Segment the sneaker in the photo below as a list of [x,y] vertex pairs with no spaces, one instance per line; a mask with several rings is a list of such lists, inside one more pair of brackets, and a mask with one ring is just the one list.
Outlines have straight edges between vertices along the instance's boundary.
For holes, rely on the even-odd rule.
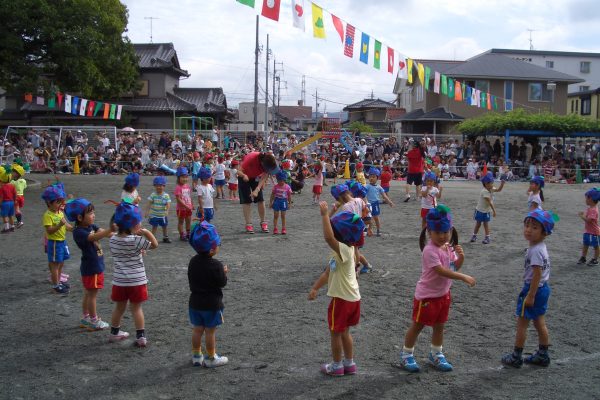
[[11,226],[9,230],[10,232],[14,232],[15,231],[15,227],[13,226]]
[[246,230],[246,233],[250,234],[254,234],[254,230],[252,225],[246,225],[245,232]]
[[192,357],[192,362],[193,366],[202,366],[204,359],[203,354],[193,354]]
[[344,365],[344,375],[353,375],[357,373],[357,367],[356,363],[353,362],[352,364],[348,365]]
[[109,328],[109,324],[99,318],[98,317],[95,321],[90,319],[89,325],[88,325],[87,329],[96,331],[99,330],[103,330]]
[[599,265],[599,263],[597,259],[594,258],[590,260],[587,264],[589,266],[595,266]]
[[61,273],[61,281],[65,281],[65,282],[69,279],[70,275],[65,273]]
[[261,229],[263,233],[268,233],[269,231],[267,222],[261,222]]
[[228,358],[224,356],[220,356],[216,353],[215,356],[211,358],[209,357],[204,357],[203,364],[204,367],[211,368],[222,366],[228,363]]
[[408,194],[405,198],[404,202],[408,202],[410,200],[411,196],[409,195]]
[[276,226],[273,231],[274,236],[275,235],[279,233],[278,229]]
[[52,289],[54,292],[54,293],[62,295],[67,295],[69,292],[69,288],[63,285],[64,284],[60,284],[57,286],[52,288]]
[[140,336],[142,337],[137,338],[134,344],[136,347],[140,347],[141,348],[146,347],[148,342],[146,337],[144,336]]
[[550,365],[550,358],[548,354],[546,353],[540,353],[538,349],[534,354],[530,356],[525,358],[524,361],[525,364],[530,364],[539,366],[546,367]]
[[109,342],[113,343],[116,342],[122,341],[128,338],[130,333],[119,330],[117,334],[112,334],[112,332],[109,336]]
[[379,228],[376,232],[376,236],[378,237],[382,236],[381,235]]
[[371,272],[372,268],[371,266],[363,266],[360,271],[360,274],[366,274]]
[[20,228],[25,224],[22,222],[23,221],[19,222],[16,224],[16,228]]
[[180,241],[187,241],[186,235],[182,233],[180,233]]
[[403,369],[409,372],[419,372],[420,368],[415,359],[412,353],[408,353],[400,352],[400,363]]
[[80,328],[84,328],[86,329],[90,326],[91,322],[90,317],[88,316],[85,317],[80,319],[80,323],[79,326]]
[[429,355],[429,360],[436,369],[443,372],[447,372],[452,371],[453,367],[452,366],[445,358],[445,357],[442,352],[437,352],[434,356],[431,352]]
[[282,228],[281,234],[284,235],[288,234],[287,233],[286,229],[284,228]]
[[586,257],[581,256],[577,263],[579,265],[586,264]]
[[10,229],[2,229],[0,232],[2,234],[6,234],[10,232]]
[[489,236],[486,236],[482,242],[482,244],[489,244],[490,242],[491,241]]
[[342,366],[336,369],[335,370],[332,363],[329,364],[323,364],[320,369],[322,373],[323,373],[330,376],[344,376],[344,367]]
[[169,237],[164,237],[163,239],[163,243],[171,243],[171,241]]
[[477,240],[477,235],[472,235],[471,240],[470,238],[470,243],[475,243]]
[[502,357],[501,361],[503,365],[512,367],[516,368],[520,368],[523,364],[523,360],[521,357],[517,357],[512,353],[508,353],[510,354],[506,354]]

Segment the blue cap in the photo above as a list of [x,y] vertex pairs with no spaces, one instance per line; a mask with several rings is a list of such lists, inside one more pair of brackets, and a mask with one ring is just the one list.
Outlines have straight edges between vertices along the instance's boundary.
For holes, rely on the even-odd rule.
[[82,216],[91,203],[87,199],[83,198],[78,198],[67,201],[65,207],[64,212],[67,218],[71,222],[77,221],[77,217],[81,215]]
[[135,187],[139,186],[139,174],[137,173],[129,173],[125,178],[125,183],[131,186]]
[[167,180],[165,176],[156,176],[153,180],[153,186],[155,186],[159,185],[164,186],[167,184]]
[[559,220],[558,215],[546,210],[537,209],[528,213],[525,219],[530,218],[534,219],[539,222],[542,226],[546,234],[549,235],[553,232],[555,222]]
[[287,180],[288,175],[286,171],[280,170],[276,175],[276,179],[279,181],[283,181]]
[[427,229],[431,231],[438,232],[449,232],[452,228],[452,219],[451,215],[450,208],[440,203],[437,207],[429,210],[426,216]]
[[114,221],[117,226],[122,229],[130,229],[140,223],[142,219],[142,216],[138,206],[125,202],[121,202],[116,208],[114,217]]
[[596,202],[600,201],[600,189],[598,188],[592,188],[585,193],[585,196],[590,198],[595,202]]
[[429,180],[431,180],[435,182],[437,181],[437,177],[435,173],[431,171],[429,171],[424,174],[424,181]]
[[356,198],[362,198],[366,197],[367,193],[367,188],[359,182],[355,182],[350,189],[352,196]]
[[52,202],[57,200],[66,198],[64,189],[64,185],[60,182],[53,185],[47,186],[40,197],[47,202]]
[[484,184],[490,183],[494,181],[494,176],[492,172],[488,172],[485,176],[481,177],[481,181],[483,185]]
[[531,180],[530,182],[537,184],[540,188],[543,188],[545,183],[544,181],[544,177],[542,176],[534,176]]
[[280,170],[281,169],[277,166],[276,166],[270,170],[267,171],[268,174],[276,176],[277,174]]
[[338,184],[340,185],[333,186],[331,189],[331,193],[333,197],[337,200],[338,200],[341,194],[349,190],[348,186],[344,184]]
[[199,170],[198,175],[199,179],[203,180],[210,179],[212,175],[212,173],[210,169],[206,167],[201,167]]
[[201,253],[205,253],[221,245],[221,239],[214,225],[210,224],[203,220],[201,223],[194,225],[190,234],[189,242],[196,252]]
[[176,171],[176,177],[184,176],[188,176],[188,169],[185,167],[178,167]]
[[332,227],[337,236],[343,242],[350,245],[354,245],[359,242],[362,236],[365,226],[364,222],[359,215],[348,211],[344,211],[335,215],[330,219]]
[[374,175],[378,177],[380,177],[381,173],[379,169],[375,167],[371,167],[368,172],[368,175]]

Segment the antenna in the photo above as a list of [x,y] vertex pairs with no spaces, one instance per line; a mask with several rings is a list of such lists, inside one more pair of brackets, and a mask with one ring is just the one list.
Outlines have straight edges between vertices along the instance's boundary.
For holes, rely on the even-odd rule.
[[160,18],[149,16],[151,17],[144,17],[145,20],[150,20],[150,43],[153,43],[153,20],[156,20]]
[[532,32],[536,31],[538,30],[532,29],[527,29],[528,32],[529,30],[529,35],[530,51],[534,50],[532,38]]

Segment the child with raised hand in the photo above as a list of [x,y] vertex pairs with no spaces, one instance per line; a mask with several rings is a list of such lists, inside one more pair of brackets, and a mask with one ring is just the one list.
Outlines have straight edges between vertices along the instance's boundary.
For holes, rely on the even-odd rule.
[[324,239],[332,250],[330,261],[328,266],[314,284],[309,293],[308,299],[313,300],[317,297],[318,291],[323,285],[328,284],[328,290],[327,295],[332,298],[328,308],[328,326],[331,336],[332,362],[321,366],[321,371],[326,374],[332,376],[352,375],[356,373],[357,367],[353,360],[353,341],[349,328],[358,324],[360,317],[360,295],[358,283],[356,278],[354,245],[359,241],[364,229],[364,223],[358,214],[347,212],[341,212],[335,215],[330,219],[328,215],[328,204],[323,201],[319,204],[323,228]]
[[168,214],[171,203],[170,195],[164,191],[167,183],[167,180],[165,176],[156,176],[153,180],[154,192],[148,197],[148,201],[146,209],[146,215],[148,215],[148,221],[152,228],[152,234],[156,235],[159,225],[162,229],[163,235],[163,243],[171,243],[168,234]]
[[282,225],[281,234],[283,235],[287,234],[286,225],[286,211],[288,210],[291,203],[291,199],[292,191],[290,186],[285,182],[287,178],[287,173],[281,169],[276,175],[277,184],[273,186],[270,198],[270,208],[272,208],[274,212],[274,227],[273,234],[279,234],[278,227],[277,228],[279,216],[281,213],[281,221]]
[[453,249],[448,243],[453,230],[450,209],[442,204],[430,210],[426,217],[426,230],[430,238],[429,242],[424,246],[422,254],[422,269],[421,276],[416,286],[413,303],[412,324],[406,334],[400,357],[401,367],[410,372],[418,372],[420,369],[414,357],[414,347],[420,333],[425,326],[432,326],[431,351],[429,355],[429,360],[437,370],[446,372],[451,371],[453,367],[446,359],[442,351],[445,323],[447,322],[451,301],[450,289],[454,280],[462,280],[471,287],[475,285],[475,278],[459,272],[464,260],[464,253],[461,245],[455,245]]
[[[525,258],[525,268],[523,276],[524,285],[518,297],[516,310],[517,322],[517,329],[514,348],[513,352],[503,356],[501,361],[504,365],[518,368],[522,366],[523,362],[546,367],[550,364],[550,358],[548,354],[549,336],[545,321],[545,316],[551,291],[548,282],[551,268],[549,256],[544,241],[547,236],[551,234],[558,217],[550,212],[538,209],[528,213],[524,221],[524,237],[529,243]],[[532,355],[523,360],[522,355],[530,321],[533,321],[539,340],[539,349]]]
[[121,195],[121,200],[126,201],[133,204],[139,204],[141,198],[138,193],[137,188],[139,185],[139,173],[130,173],[125,177],[125,181]]
[[43,192],[41,197],[45,202],[48,210],[43,214],[42,221],[45,231],[47,242],[47,254],[52,284],[52,288],[55,293],[65,295],[69,293],[69,285],[65,282],[61,282],[61,278],[64,262],[70,258],[69,250],[66,241],[66,230],[72,231],[73,227],[67,222],[61,209],[66,197],[63,184],[59,182],[53,185],[48,186]]
[[530,182],[530,186],[527,191],[528,197],[528,211],[533,211],[537,209],[542,209],[542,205],[544,200],[543,189],[545,182],[543,176],[534,176]]
[[82,305],[82,316],[80,322],[80,327],[91,331],[107,329],[109,324],[101,320],[97,314],[96,303],[98,291],[104,288],[104,273],[105,267],[102,249],[99,242],[103,238],[111,237],[115,233],[110,229],[103,229],[94,224],[95,220],[95,210],[93,204],[84,198],[76,198],[68,201],[65,206],[65,214],[68,220],[75,223],[73,231],[73,239],[82,252],[80,268],[84,290]]
[[15,213],[16,220],[17,222],[15,226],[17,228],[21,228],[24,224],[22,218],[22,212],[24,205],[24,192],[27,187],[27,183],[24,178],[25,170],[22,165],[16,163],[12,165],[12,179],[10,182],[15,188],[16,192]]
[[206,167],[201,167],[199,171],[198,176],[200,183],[196,188],[198,199],[197,218],[210,223],[214,217],[216,207],[214,202],[215,190],[210,183],[212,176],[211,170]]
[[15,209],[18,209],[17,200],[17,194],[15,186],[10,183],[12,174],[10,165],[0,166],[0,215],[2,218],[3,226],[1,232],[3,234],[15,231],[14,223]]
[[[194,366],[217,367],[227,364],[229,358],[216,354],[216,328],[223,323],[223,297],[222,288],[226,286],[228,267],[213,257],[219,253],[221,241],[220,237],[215,227],[204,221],[193,227],[189,240],[190,244],[197,253],[189,262],[188,271],[188,280],[191,293],[189,299],[189,318],[193,327],[192,338],[192,362]],[[202,352],[202,335],[205,335],[205,347],[207,354],[206,358]]]
[[494,187],[494,176],[492,172],[489,172],[480,179],[483,186],[475,211],[474,218],[476,222],[470,242],[473,243],[477,241],[477,234],[482,224],[484,225],[485,237],[482,243],[485,244],[489,244],[491,240],[490,237],[490,233],[489,222],[492,216],[496,218],[496,211],[494,201],[494,194],[502,191],[505,181],[502,181],[498,188]]
[[148,344],[145,332],[145,321],[142,305],[148,298],[147,279],[141,251],[148,249],[154,249],[158,247],[158,242],[151,232],[141,227],[142,216],[138,206],[123,201],[115,208],[114,221],[119,233],[110,238],[109,242],[114,264],[111,299],[116,303],[111,320],[111,330],[109,338],[109,342],[117,342],[129,338],[129,333],[120,330],[123,315],[129,302],[136,329],[136,337],[135,346],[144,347]]
[[600,229],[598,222],[599,213],[598,208],[598,201],[600,201],[600,188],[594,188],[589,190],[585,194],[585,199],[588,209],[584,212],[579,212],[579,217],[585,221],[585,231],[583,235],[583,244],[581,256],[577,264],[585,264],[588,250],[590,246],[594,248],[594,256],[588,263],[588,265],[594,266],[599,264],[598,258],[600,257],[600,247],[599,243]]
[[[178,219],[178,230],[181,241],[185,241],[188,239],[191,227],[191,220],[193,209],[192,196],[191,198],[192,191],[188,183],[188,169],[185,167],[178,167],[176,171],[177,184],[174,192],[176,199],[176,211]],[[185,231],[184,228],[184,222],[185,224]]]
[[429,211],[437,206],[437,200],[441,198],[442,194],[442,188],[437,186],[438,179],[434,172],[429,171],[424,174],[424,184],[421,189],[421,209],[420,214],[422,222],[422,229],[426,228],[426,217]]

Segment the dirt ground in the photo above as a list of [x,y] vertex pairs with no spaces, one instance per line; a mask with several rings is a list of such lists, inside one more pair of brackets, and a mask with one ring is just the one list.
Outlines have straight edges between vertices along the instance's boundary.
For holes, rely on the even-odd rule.
[[[0,353],[0,399],[94,398],[99,399],[185,399],[204,396],[220,399],[452,398],[503,399],[527,398],[600,399],[600,319],[598,315],[599,267],[577,266],[583,225],[576,213],[585,208],[583,193],[589,186],[547,185],[545,207],[556,211],[562,219],[547,241],[552,265],[551,280],[552,292],[547,319],[551,340],[551,367],[544,369],[527,366],[519,370],[502,368],[500,355],[512,349],[515,332],[514,310],[522,276],[525,242],[521,233],[527,198],[525,183],[510,183],[496,196],[497,218],[492,221],[492,244],[473,244],[465,243],[464,271],[478,279],[474,289],[455,281],[452,291],[454,299],[444,341],[445,354],[455,368],[452,373],[441,373],[426,364],[431,332],[425,329],[414,352],[423,372],[412,375],[395,367],[406,328],[410,323],[414,288],[420,273],[418,201],[402,202],[404,187],[393,181],[391,196],[397,207],[382,206],[383,237],[367,239],[364,252],[376,269],[370,274],[361,276],[362,312],[360,324],[353,331],[358,375],[339,378],[324,377],[319,371],[319,364],[330,360],[329,336],[326,325],[327,289],[321,289],[318,299],[309,303],[306,294],[327,263],[328,250],[322,236],[318,207],[311,204],[310,181],[306,189],[294,198],[294,206],[288,213],[288,235],[244,234],[240,204],[228,201],[220,202],[215,221],[222,237],[221,260],[230,266],[229,281],[224,293],[225,322],[217,333],[217,351],[230,359],[229,365],[213,370],[191,366],[191,334],[187,314],[187,265],[194,252],[187,243],[162,244],[145,257],[151,299],[144,306],[149,347],[136,349],[130,340],[117,344],[108,343],[108,332],[86,332],[77,327],[81,311],[82,287],[79,277],[80,252],[69,233],[68,240],[73,257],[65,264],[72,287],[69,297],[61,297],[50,293],[46,258],[42,248],[41,216],[45,208],[40,198],[41,186],[26,190],[25,226],[12,234],[2,236],[0,244]],[[97,224],[106,226],[114,208],[101,202],[119,197],[123,176],[62,176],[68,192],[90,199],[96,206]],[[453,209],[455,224],[463,242],[468,240],[473,227],[472,216],[481,186],[478,182],[444,182],[443,201]],[[113,262],[105,240],[107,285],[98,298],[99,315],[109,322],[113,305],[109,298]],[[151,177],[141,177],[140,193],[144,198],[152,191]],[[530,354],[537,346],[537,334],[531,328],[525,351]],[[135,334],[132,318],[127,313],[122,328]],[[176,238],[175,216],[171,212],[171,238]],[[170,178],[167,190],[172,194],[175,180]],[[48,176],[36,175],[31,177],[44,182]],[[255,228],[259,220],[254,207]]]

